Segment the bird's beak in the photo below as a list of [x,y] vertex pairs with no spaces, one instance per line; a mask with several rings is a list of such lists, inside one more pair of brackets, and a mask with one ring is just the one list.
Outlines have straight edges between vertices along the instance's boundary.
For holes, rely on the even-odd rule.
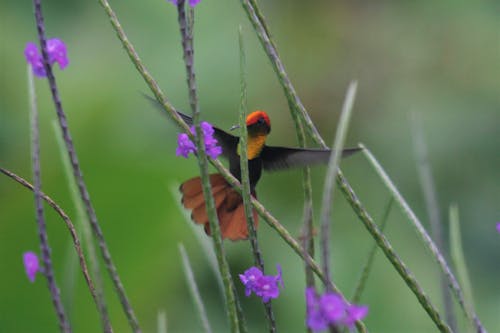
[[233,131],[240,128],[240,125],[238,124],[231,126],[229,130],[232,131]]

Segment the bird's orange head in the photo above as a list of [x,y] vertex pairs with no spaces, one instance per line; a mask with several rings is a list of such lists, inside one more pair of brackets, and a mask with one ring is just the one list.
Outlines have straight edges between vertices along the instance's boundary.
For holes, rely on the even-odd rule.
[[246,119],[246,123],[249,135],[266,135],[270,133],[271,127],[270,119],[265,111],[258,110],[249,114]]

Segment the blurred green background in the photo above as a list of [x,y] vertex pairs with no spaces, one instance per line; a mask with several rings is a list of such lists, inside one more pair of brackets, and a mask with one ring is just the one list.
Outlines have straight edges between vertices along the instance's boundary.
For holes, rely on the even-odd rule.
[[[332,142],[345,91],[350,80],[358,79],[359,88],[348,138],[349,146],[362,142],[372,150],[427,228],[428,221],[414,157],[409,114],[416,111],[421,117],[438,194],[442,220],[446,222],[450,203],[459,205],[465,254],[471,277],[478,314],[489,332],[500,332],[500,236],[494,229],[500,218],[500,6],[498,1],[377,1],[260,1],[287,71],[310,114],[327,142]],[[185,244],[215,332],[227,331],[223,302],[204,254],[178,206],[178,198],[171,192],[183,181],[199,173],[195,159],[175,158],[177,128],[143,99],[140,92],[149,92],[127,57],[97,1],[43,1],[48,36],[62,38],[67,44],[71,64],[65,71],[55,70],[69,125],[97,214],[124,286],[145,332],[155,332],[158,311],[166,312],[169,332],[196,332],[202,330],[182,272],[178,244]],[[294,129],[281,88],[238,0],[202,1],[196,8],[195,51],[200,103],[204,118],[226,129],[238,121],[239,96],[238,24],[243,26],[247,50],[249,109],[266,109],[274,125],[269,144],[296,145]],[[45,281],[39,276],[33,285],[26,278],[21,261],[23,251],[39,249],[32,194],[2,174],[0,182],[0,332],[55,332],[57,325]],[[37,39],[30,1],[1,1],[0,12],[0,165],[31,180],[29,121],[24,43]],[[146,65],[176,107],[188,110],[187,93],[175,7],[163,0],[153,1],[111,1],[122,24]],[[386,259],[379,253],[361,303],[371,306],[366,323],[371,332],[434,332],[436,328]],[[258,232],[268,271],[274,275],[276,263],[282,264],[285,287],[273,303],[280,332],[303,332],[304,318],[304,279],[302,262],[264,222]],[[75,332],[99,332],[99,319],[80,272],[71,268],[71,247],[67,229],[51,209],[45,209],[57,278]],[[350,296],[372,241],[339,192],[335,200],[332,233],[333,280]],[[43,188],[74,218],[75,214],[52,127],[55,115],[45,80],[36,80],[40,111]],[[436,304],[441,308],[437,266],[400,210],[394,208],[386,230],[390,240]],[[264,175],[258,188],[259,198],[293,235],[299,235],[302,216],[301,172],[297,170]],[[343,170],[369,212],[378,220],[390,196],[361,153],[342,162]],[[261,304],[256,297],[245,298],[241,284],[236,282],[251,332],[264,332],[266,325]],[[253,263],[248,242],[225,243],[234,278]],[[106,296],[115,332],[129,332],[129,327],[106,275]],[[313,169],[315,203],[320,203],[325,167]]]

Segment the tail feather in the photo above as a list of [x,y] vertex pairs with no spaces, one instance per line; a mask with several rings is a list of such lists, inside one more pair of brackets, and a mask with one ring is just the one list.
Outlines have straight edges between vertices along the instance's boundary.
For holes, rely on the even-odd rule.
[[[230,186],[220,174],[210,174],[210,180],[221,231],[223,239],[227,238],[234,241],[248,238],[248,232],[242,197]],[[180,190],[182,194],[182,203],[185,208],[192,209],[191,218],[195,223],[204,225],[204,229],[208,236],[211,234],[202,188],[200,176],[187,181],[181,185]],[[258,224],[257,213],[253,209],[253,214],[256,228]]]
[[[195,177],[185,182],[180,186],[180,190],[184,196],[189,196],[187,197],[193,196],[197,194],[202,193],[202,185],[199,177]],[[219,174],[212,174],[209,176],[210,182],[212,187],[219,185],[223,185],[226,186],[227,184],[226,180]]]
[[[184,195],[182,200],[184,200],[182,202],[185,208],[190,209],[194,209],[201,205],[205,206],[204,196],[202,191],[194,195],[190,196],[188,196]],[[221,192],[222,192],[227,188],[223,185],[219,185],[212,187],[212,195],[215,196]]]
[[[248,231],[245,217],[244,212],[244,207],[241,203],[237,208],[228,215],[228,217],[224,234],[226,234],[228,238],[232,240],[245,239],[248,237]],[[242,216],[244,223],[240,223]],[[224,224],[221,222],[221,226]]]
[[[198,224],[203,224],[208,223],[208,216],[206,211],[206,207],[203,194],[201,194],[193,200],[200,202],[196,207],[192,208],[192,212],[191,217],[194,222]],[[224,201],[226,196],[225,191],[226,190],[222,190],[214,194],[214,200],[216,209],[218,209]],[[188,207],[188,205],[185,205],[186,208],[190,209],[192,207]]]

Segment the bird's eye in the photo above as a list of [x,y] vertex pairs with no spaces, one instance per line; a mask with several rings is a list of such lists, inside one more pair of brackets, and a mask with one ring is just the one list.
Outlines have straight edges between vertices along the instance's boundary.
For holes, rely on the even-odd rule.
[[262,117],[261,116],[258,120],[258,123],[261,124],[265,124],[265,119]]

